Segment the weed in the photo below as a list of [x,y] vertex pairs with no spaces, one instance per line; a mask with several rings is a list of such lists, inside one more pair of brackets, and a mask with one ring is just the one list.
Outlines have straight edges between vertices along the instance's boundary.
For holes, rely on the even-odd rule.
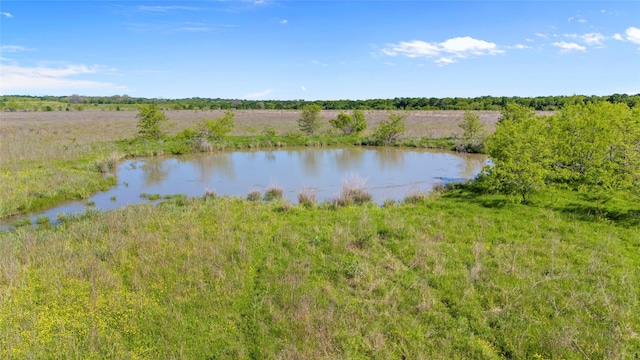
[[262,195],[260,191],[256,190],[253,190],[248,193],[247,198],[248,201],[254,201],[252,202],[261,201],[262,199]]
[[264,200],[267,201],[279,200],[283,198],[284,190],[278,186],[272,185],[266,189],[264,196]]
[[214,199],[217,198],[217,194],[215,190],[206,189],[204,194],[203,197],[204,200]]
[[316,205],[316,193],[315,191],[310,189],[304,188],[298,195],[298,201],[301,206],[309,208],[312,207]]
[[342,191],[340,196],[334,199],[334,204],[341,206],[346,206],[354,204],[358,205],[373,201],[373,195],[365,189],[366,180],[353,175],[346,179],[343,183]]
[[89,206],[95,206],[95,202],[94,200],[90,200],[88,201],[87,201],[86,205]]

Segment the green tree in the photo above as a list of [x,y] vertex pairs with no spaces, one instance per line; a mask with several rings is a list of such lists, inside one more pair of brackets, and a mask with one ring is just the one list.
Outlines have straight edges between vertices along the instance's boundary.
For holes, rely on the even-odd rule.
[[507,104],[502,112],[502,116],[497,125],[495,133],[488,138],[486,144],[486,150],[492,160],[492,165],[486,166],[482,183],[487,188],[502,193],[521,196],[522,202],[526,202],[530,194],[544,186],[547,179],[550,159],[550,150],[545,132],[547,128],[546,123],[546,118],[537,116],[529,109],[517,104]]
[[224,117],[219,117],[215,119],[205,119],[201,127],[205,137],[212,139],[218,140],[222,139],[226,136],[233,130],[235,126],[234,122],[235,112],[232,110],[226,110]]
[[640,109],[631,109],[624,103],[613,104],[608,102],[589,103],[578,103],[566,106],[550,119],[549,131],[552,142],[553,164],[553,180],[581,186],[592,186],[622,188],[631,188],[640,183]]
[[376,128],[372,136],[375,142],[381,144],[388,145],[396,142],[405,130],[406,126],[404,122],[406,115],[402,114],[393,113],[388,115],[388,120],[383,120]]
[[297,122],[300,130],[304,133],[308,135],[313,135],[320,127],[322,118],[320,115],[321,107],[316,104],[308,104],[303,107],[301,115]]
[[457,125],[464,131],[464,137],[472,140],[476,140],[484,136],[485,128],[484,124],[480,122],[480,116],[475,112],[466,110],[464,113],[463,117]]
[[136,106],[139,111],[136,117],[138,120],[137,126],[139,130],[138,134],[140,138],[161,139],[164,135],[162,129],[168,122],[167,116],[154,104],[144,104]]
[[342,131],[344,135],[348,135],[357,134],[365,130],[367,125],[365,114],[360,110],[354,110],[352,115],[346,114],[341,112],[336,119],[332,119],[328,122],[335,128]]

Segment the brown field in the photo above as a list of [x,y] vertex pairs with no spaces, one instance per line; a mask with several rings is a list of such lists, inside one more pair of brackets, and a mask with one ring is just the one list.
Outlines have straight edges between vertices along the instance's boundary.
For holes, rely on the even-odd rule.
[[[1,156],[0,165],[32,159],[53,158],[60,154],[56,149],[87,145],[99,141],[109,141],[135,137],[137,130],[136,111],[73,111],[71,112],[0,112],[0,144]],[[286,110],[238,110],[235,117],[236,127],[232,134],[237,135],[259,134],[268,126],[273,127],[277,133],[298,132],[296,121],[300,115],[300,111]],[[437,138],[463,135],[457,124],[464,111],[412,111],[406,113],[407,136],[416,137],[427,136]],[[196,124],[203,119],[221,117],[225,111],[165,111],[173,125],[169,132],[174,133]],[[391,112],[371,110],[365,112],[368,123],[367,133],[377,126]],[[488,132],[493,132],[500,113],[492,111],[479,112],[481,121],[487,125]],[[324,119],[321,131],[330,130],[328,120],[336,117],[340,110],[327,110],[320,113]]]

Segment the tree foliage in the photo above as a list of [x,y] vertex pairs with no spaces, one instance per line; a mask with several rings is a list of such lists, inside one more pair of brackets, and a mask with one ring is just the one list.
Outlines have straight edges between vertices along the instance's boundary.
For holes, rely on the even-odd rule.
[[139,129],[138,136],[142,138],[161,139],[165,135],[162,128],[164,126],[168,123],[168,119],[164,112],[158,109],[158,106],[154,104],[143,104],[137,106],[139,111],[136,117],[138,120],[137,128]]
[[372,136],[375,142],[386,145],[392,144],[396,142],[406,129],[406,124],[403,122],[407,115],[403,114],[388,114],[388,120],[383,120],[376,128]]
[[335,128],[343,132],[344,135],[348,135],[357,134],[365,130],[367,126],[366,118],[364,112],[360,110],[354,110],[352,115],[347,114],[342,112],[338,114],[337,118],[329,120],[329,123]]
[[478,113],[466,110],[464,114],[458,125],[464,132],[463,136],[468,139],[475,140],[480,138],[484,136],[485,128],[484,124],[480,122],[480,117]]
[[603,102],[594,104],[578,104],[565,107],[549,120],[549,136],[553,142],[554,168],[553,176],[555,181],[569,183],[579,186],[598,186],[608,188],[629,188],[640,183],[640,111],[629,109],[626,105]]
[[525,202],[529,194],[548,183],[561,183],[574,187],[629,189],[637,191],[640,180],[640,110],[631,109],[624,104],[613,104],[605,102],[586,104],[578,103],[567,106],[554,116],[536,116],[532,110],[516,104],[507,104],[497,125],[496,132],[489,137],[486,143],[486,149],[493,163],[485,169],[481,183],[489,189],[508,194],[519,194]]
[[308,104],[303,107],[301,115],[297,122],[300,130],[304,133],[308,135],[313,135],[320,127],[322,118],[320,114],[321,108],[318,104]]
[[485,168],[485,174],[484,185],[490,189],[503,193],[521,196],[523,202],[527,201],[529,195],[543,186],[548,175],[549,147],[543,133],[544,127],[544,118],[535,116],[534,112],[517,104],[508,104],[504,111],[493,135],[489,137],[485,145],[488,153],[492,161],[492,165]]
[[235,126],[234,122],[235,112],[232,110],[226,110],[224,117],[219,117],[215,119],[205,119],[201,126],[201,130],[204,136],[210,139],[218,140],[222,139],[229,134],[233,130]]

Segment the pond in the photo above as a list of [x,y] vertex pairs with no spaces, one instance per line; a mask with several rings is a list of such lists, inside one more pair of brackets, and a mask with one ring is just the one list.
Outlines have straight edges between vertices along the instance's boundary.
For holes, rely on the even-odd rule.
[[246,197],[249,192],[256,190],[263,194],[268,187],[275,186],[283,189],[285,198],[294,204],[298,203],[298,193],[303,189],[315,193],[318,202],[329,201],[338,196],[345,181],[362,182],[378,204],[390,199],[400,201],[413,192],[428,192],[438,183],[446,183],[474,178],[488,161],[485,155],[456,153],[447,151],[391,148],[369,148],[355,147],[346,149],[328,148],[312,148],[223,152],[170,157],[139,158],[121,163],[117,170],[117,185],[107,191],[94,194],[88,200],[68,202],[47,210],[3,220],[1,224],[5,227],[19,219],[29,217],[34,221],[40,217],[49,217],[53,223],[59,214],[73,214],[91,208],[106,211],[132,204],[150,201],[141,194],[158,194],[162,197],[175,194],[182,194],[191,197],[204,195],[206,191],[214,191],[219,195]]

